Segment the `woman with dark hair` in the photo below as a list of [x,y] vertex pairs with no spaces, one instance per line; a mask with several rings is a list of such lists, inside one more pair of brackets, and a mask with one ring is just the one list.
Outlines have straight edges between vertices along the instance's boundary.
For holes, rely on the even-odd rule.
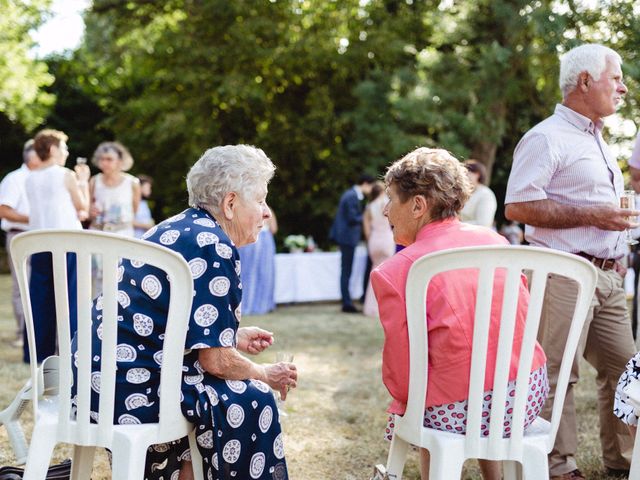
[[469,199],[464,206],[460,213],[460,218],[462,222],[489,227],[493,226],[495,214],[497,209],[497,203],[495,195],[490,188],[486,186],[487,174],[485,166],[476,160],[471,159],[464,162],[472,188],[472,193]]

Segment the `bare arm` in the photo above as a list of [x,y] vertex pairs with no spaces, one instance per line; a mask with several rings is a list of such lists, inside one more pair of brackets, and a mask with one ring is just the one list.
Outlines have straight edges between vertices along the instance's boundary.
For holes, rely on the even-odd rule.
[[369,237],[371,232],[371,210],[370,208],[366,208],[366,209],[363,216],[363,234],[366,241]]
[[219,378],[227,380],[242,380],[253,379],[260,380],[266,383],[272,388],[279,391],[284,399],[287,393],[288,388],[295,388],[297,383],[297,372],[294,364],[282,362],[274,364],[259,365],[242,356],[234,347],[218,347],[216,348],[208,348],[199,350],[198,360],[202,367],[209,373]]
[[13,208],[7,205],[0,205],[0,218],[8,220],[12,222],[21,223],[29,223],[29,217],[18,212]]
[[132,207],[134,216],[137,213],[139,206],[141,198],[141,189],[139,179],[135,178],[133,183],[132,184],[133,196],[132,194],[133,199],[133,203]]
[[277,233],[278,229],[278,224],[276,216],[272,209],[271,210],[271,217],[268,221],[270,232],[274,235]]
[[631,176],[631,185],[636,192],[640,194],[640,169],[636,168],[630,166],[629,168]]
[[81,167],[85,167],[88,172],[84,172],[84,168],[80,173],[76,172],[76,174],[69,169],[65,174],[65,186],[69,192],[74,206],[78,213],[83,212],[88,213],[89,205],[88,168],[86,165],[77,165],[76,168]]
[[635,224],[628,221],[626,217],[639,215],[639,211],[623,209],[611,204],[605,204],[590,206],[573,206],[559,203],[548,199],[535,201],[506,204],[505,213],[506,218],[537,227],[552,228],[570,228],[586,226],[592,226],[603,230],[618,231],[634,227]]

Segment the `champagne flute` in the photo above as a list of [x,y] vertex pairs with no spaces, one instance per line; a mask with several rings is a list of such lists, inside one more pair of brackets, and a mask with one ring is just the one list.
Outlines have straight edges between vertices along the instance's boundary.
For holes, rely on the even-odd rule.
[[[294,356],[292,353],[285,351],[276,351],[276,363],[285,362],[289,363],[293,362]],[[284,409],[284,401],[278,393],[277,402],[276,401],[279,414],[282,418],[288,416]],[[289,388],[287,385],[287,391]]]
[[[620,207],[622,208],[634,210],[635,208],[635,197],[636,195],[634,190],[624,190],[620,199]],[[638,244],[638,241],[634,239],[631,235],[630,229],[625,229],[625,239],[627,244],[630,245]],[[635,221],[635,217],[628,217],[628,221]]]

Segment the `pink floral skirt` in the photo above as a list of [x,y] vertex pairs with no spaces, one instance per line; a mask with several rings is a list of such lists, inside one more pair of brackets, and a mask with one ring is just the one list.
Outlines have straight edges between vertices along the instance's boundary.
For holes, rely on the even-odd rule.
[[[424,426],[428,428],[462,434],[466,433],[467,399],[445,405],[427,407],[424,417]],[[527,412],[525,419],[525,429],[536,419],[542,409],[549,392],[546,364],[530,373],[529,382]],[[515,379],[507,384],[508,391],[507,396],[503,436],[509,438],[511,431],[511,425],[515,392]],[[493,391],[486,391],[484,395],[481,425],[482,436],[488,436],[489,432],[490,414],[492,395]],[[385,438],[390,441],[392,437],[395,424],[395,414],[390,414],[385,433]]]

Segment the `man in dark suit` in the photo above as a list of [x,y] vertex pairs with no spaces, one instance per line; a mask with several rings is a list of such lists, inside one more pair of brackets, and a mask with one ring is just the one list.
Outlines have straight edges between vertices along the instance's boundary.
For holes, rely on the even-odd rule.
[[375,180],[372,176],[363,174],[355,185],[342,194],[334,221],[330,231],[330,238],[339,245],[341,253],[341,275],[340,282],[342,301],[342,311],[348,313],[357,313],[358,311],[353,304],[349,290],[349,283],[351,275],[355,249],[361,237],[363,213],[363,200],[370,192]]

